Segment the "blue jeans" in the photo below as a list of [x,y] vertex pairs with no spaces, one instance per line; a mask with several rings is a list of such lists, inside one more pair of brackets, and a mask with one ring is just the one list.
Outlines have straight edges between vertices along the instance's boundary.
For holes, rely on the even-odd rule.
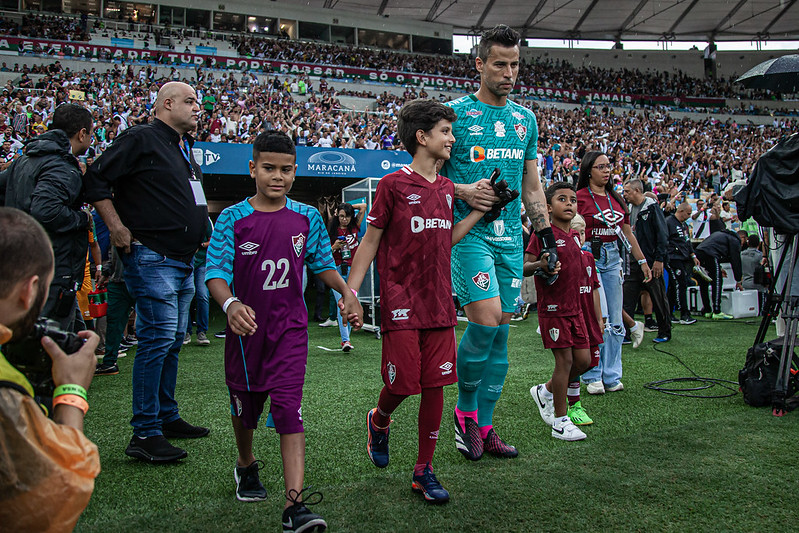
[[190,304],[194,294],[193,270],[191,265],[167,258],[140,244],[134,243],[131,247],[131,254],[122,254],[126,286],[136,302],[136,326],[138,342],[132,377],[132,405],[133,415],[131,422],[135,435],[141,437],[160,435],[162,424],[172,422],[180,417],[175,396],[179,352],[186,332]]
[[[336,307],[336,315],[341,338],[342,342],[346,342],[350,340],[350,335],[351,327],[348,322],[342,319],[341,313],[337,303],[342,297],[342,295],[331,288],[331,290]],[[336,269],[340,275],[342,271],[341,266],[337,266]],[[349,275],[342,275],[343,279],[347,281]]]
[[[197,332],[207,332],[209,319],[209,292],[205,282],[206,264],[204,261],[201,266],[194,266],[194,283],[196,310],[194,318],[197,324]],[[190,320],[187,325],[187,333],[191,334],[192,330],[192,321]]]
[[608,386],[615,386],[621,379],[622,375],[621,344],[625,333],[622,317],[623,291],[623,280],[621,275],[622,263],[617,243],[604,243],[600,251],[600,256],[596,261],[596,268],[601,280],[607,304],[608,318],[603,337],[603,343],[600,348],[600,364],[582,375],[582,380],[587,383],[601,381]]

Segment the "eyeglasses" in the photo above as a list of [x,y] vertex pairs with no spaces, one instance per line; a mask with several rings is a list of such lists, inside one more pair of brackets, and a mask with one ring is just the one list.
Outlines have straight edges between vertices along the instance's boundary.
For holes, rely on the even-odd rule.
[[612,165],[610,164],[601,164],[591,167],[601,171],[610,170],[612,167]]

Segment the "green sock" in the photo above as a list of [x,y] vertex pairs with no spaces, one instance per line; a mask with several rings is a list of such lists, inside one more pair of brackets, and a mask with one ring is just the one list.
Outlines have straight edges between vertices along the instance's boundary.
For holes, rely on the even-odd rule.
[[497,329],[497,333],[493,341],[485,367],[482,380],[478,390],[477,398],[478,410],[478,426],[482,427],[492,425],[494,408],[501,394],[508,369],[508,354],[507,345],[509,333],[509,324],[502,324]]
[[469,412],[478,410],[477,393],[492,344],[499,328],[469,322],[458,347],[457,362],[458,385],[459,393],[457,404],[458,409]]

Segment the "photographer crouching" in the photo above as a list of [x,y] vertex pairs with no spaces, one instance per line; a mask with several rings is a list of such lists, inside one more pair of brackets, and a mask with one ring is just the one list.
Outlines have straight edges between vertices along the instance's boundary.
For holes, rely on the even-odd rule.
[[0,492],[0,523],[5,531],[71,531],[89,501],[100,467],[97,447],[83,435],[84,416],[88,408],[86,393],[93,376],[96,362],[94,351],[98,343],[98,335],[87,331],[76,334],[60,331],[55,323],[38,321],[54,272],[54,259],[50,242],[43,228],[32,217],[17,209],[0,207],[0,317]]

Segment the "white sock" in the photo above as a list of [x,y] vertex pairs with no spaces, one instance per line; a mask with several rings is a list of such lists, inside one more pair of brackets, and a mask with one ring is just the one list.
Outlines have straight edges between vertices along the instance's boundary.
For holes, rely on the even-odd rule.
[[632,332],[636,331],[638,327],[637,328],[637,323],[634,323],[629,329],[630,332]]
[[546,385],[544,385],[543,388],[543,394],[546,399],[552,399],[553,397],[553,395],[551,391],[547,390]]

